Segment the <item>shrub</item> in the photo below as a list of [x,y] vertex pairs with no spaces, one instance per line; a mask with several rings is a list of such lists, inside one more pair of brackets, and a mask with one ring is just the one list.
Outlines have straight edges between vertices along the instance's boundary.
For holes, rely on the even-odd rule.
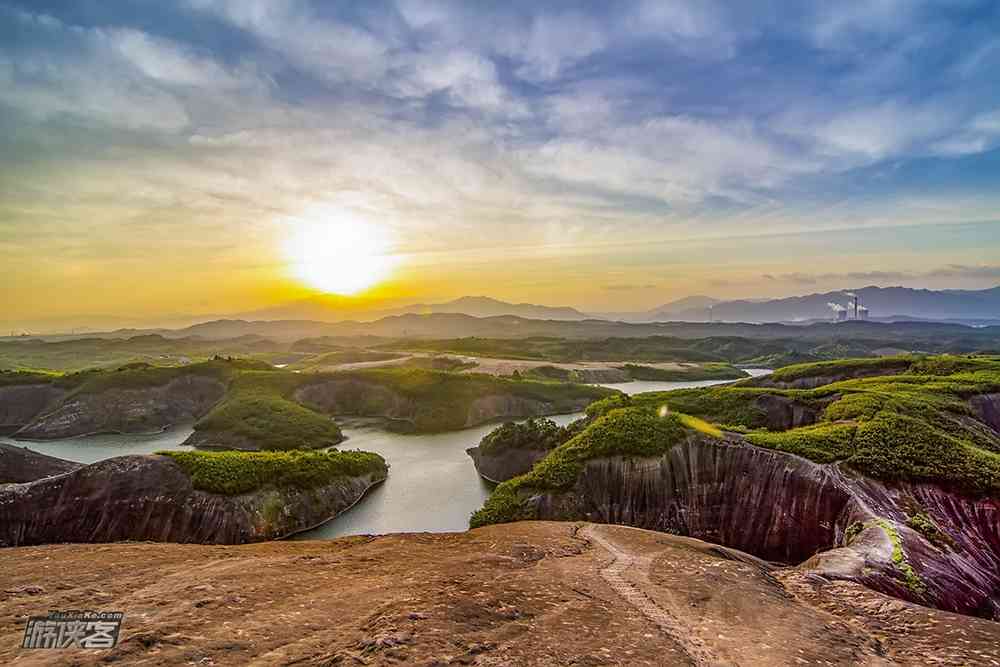
[[386,475],[387,467],[382,457],[372,453],[359,451],[311,452],[298,451],[280,452],[244,452],[162,451],[157,453],[172,458],[192,480],[194,487],[203,491],[225,495],[238,495],[267,487],[309,489],[327,484],[338,478],[374,474]]

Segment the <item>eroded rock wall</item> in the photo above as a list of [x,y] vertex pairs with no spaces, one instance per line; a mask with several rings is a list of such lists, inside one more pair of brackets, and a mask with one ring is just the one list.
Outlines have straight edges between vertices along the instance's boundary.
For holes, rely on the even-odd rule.
[[835,543],[849,514],[851,495],[840,478],[822,466],[800,458],[750,446],[735,440],[713,444],[694,436],[658,458],[605,458],[588,461],[571,493],[539,496],[537,503],[539,518],[583,518],[599,522],[623,524],[695,537],[747,551],[765,559],[786,562],[798,562]]
[[471,457],[479,475],[488,481],[495,483],[499,483],[529,472],[534,465],[548,454],[550,450],[545,450],[521,448],[511,448],[506,450],[498,455],[483,454],[478,446],[466,450],[467,454]]
[[81,464],[45,455],[23,447],[0,443],[0,484],[28,482],[72,471],[80,468]]
[[557,492],[528,492],[526,499],[535,519],[584,520],[620,524],[690,536],[743,550],[764,559],[802,565],[825,577],[852,580],[895,596],[942,609],[1000,620],[1000,500],[988,497],[971,497],[933,484],[881,483],[835,465],[822,465],[786,453],[758,448],[731,434],[724,441],[694,435],[661,456],[649,458],[608,457],[587,461],[572,490]]
[[225,394],[225,385],[216,379],[195,375],[185,375],[163,385],[136,389],[111,389],[99,392],[71,395],[17,431],[16,436],[31,439],[54,439],[101,433],[147,433],[161,431],[176,424],[193,421],[207,413]]
[[[505,394],[482,396],[472,401],[467,408],[464,418],[452,419],[450,415],[436,415],[431,413],[429,408],[382,385],[354,379],[335,379],[308,385],[296,390],[295,399],[326,414],[384,418],[405,423],[420,429],[423,424],[437,424],[450,423],[453,428],[471,427],[497,420],[523,418],[545,415],[560,411],[551,403]],[[578,401],[568,401],[558,407],[570,412],[584,409],[592,399],[582,398]],[[454,411],[457,406],[447,406],[439,409]]]
[[235,544],[280,538],[312,527],[336,516],[359,500],[370,486],[383,480],[385,475],[339,478],[328,485],[309,490],[267,489],[237,496],[223,496],[194,489],[190,477],[169,457],[152,455],[116,457],[80,468],[74,472],[25,484],[0,485],[0,547],[63,542],[109,542],[127,540]]
[[65,395],[66,391],[50,384],[27,384],[0,387],[0,435],[7,435],[12,434],[23,428],[32,421],[35,417],[54,405]]

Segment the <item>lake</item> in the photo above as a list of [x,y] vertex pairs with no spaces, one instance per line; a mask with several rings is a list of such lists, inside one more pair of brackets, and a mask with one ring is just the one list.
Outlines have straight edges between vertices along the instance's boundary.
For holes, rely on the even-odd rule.
[[[347,439],[339,448],[364,450],[381,454],[391,466],[388,480],[373,489],[354,507],[327,524],[298,535],[295,539],[328,539],[347,535],[401,532],[436,532],[467,530],[469,515],[481,506],[490,493],[492,486],[481,479],[465,450],[475,445],[498,424],[494,424],[444,433],[420,435],[403,435],[383,430],[375,420],[338,420]],[[112,435],[90,436],[54,441],[28,441],[0,438],[5,443],[28,447],[41,453],[84,463],[127,454],[148,454],[163,449],[176,449],[193,431],[189,425],[152,435]],[[681,382],[634,381],[604,385],[630,394],[719,384],[719,381]],[[550,417],[559,424],[564,426],[583,415],[578,413]],[[759,369],[746,369],[755,376],[771,372]]]
[[16,440],[0,436],[0,442],[16,446],[27,447],[32,450],[55,457],[87,464],[114,457],[130,454],[150,454],[163,449],[191,449],[179,445],[194,432],[190,424],[173,428],[160,433],[148,435],[97,435],[46,441]]
[[[444,433],[421,435],[405,435],[386,432],[375,424],[363,425],[349,421],[342,428],[348,439],[339,449],[359,449],[380,454],[391,465],[387,481],[369,491],[365,499],[336,519],[310,531],[298,535],[295,539],[328,539],[347,535],[401,532],[442,532],[467,530],[470,513],[482,506],[493,486],[481,479],[465,449],[479,444],[480,439],[498,426],[494,424]],[[582,413],[549,417],[557,423],[565,425],[581,417]]]
[[[629,382],[619,383],[597,383],[601,386],[619,390],[627,394],[633,394],[657,391],[666,391],[685,388],[702,387],[731,382],[731,380],[679,381],[652,381],[634,380]],[[744,370],[753,378],[771,373],[772,369],[746,368]]]

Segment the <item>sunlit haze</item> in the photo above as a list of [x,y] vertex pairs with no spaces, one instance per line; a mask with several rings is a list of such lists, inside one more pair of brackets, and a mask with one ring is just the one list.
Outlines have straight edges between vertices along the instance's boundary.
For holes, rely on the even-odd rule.
[[469,295],[576,308],[589,312],[647,309],[682,297],[765,298],[872,285],[979,289],[1000,282],[1000,5],[992,1],[722,2],[511,3],[192,0],[159,3],[16,1],[0,3],[0,292],[3,327],[21,330],[175,322],[252,313],[302,299],[346,297],[351,308],[433,303]]

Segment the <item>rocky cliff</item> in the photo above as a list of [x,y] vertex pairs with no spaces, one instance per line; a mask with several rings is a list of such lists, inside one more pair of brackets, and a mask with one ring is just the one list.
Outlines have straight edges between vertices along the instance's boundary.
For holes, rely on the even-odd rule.
[[[191,374],[180,376],[164,384],[135,388],[111,388],[99,391],[70,394],[17,430],[15,437],[31,439],[54,439],[101,433],[140,433],[157,432],[179,423],[192,422],[204,414],[225,395],[225,385],[216,378]],[[0,395],[0,405],[7,405],[4,397]]]
[[72,471],[80,468],[81,464],[41,454],[26,448],[0,443],[0,484],[28,482]]
[[303,404],[327,414],[386,418],[403,430],[444,430],[470,427],[502,419],[513,419],[583,410],[595,397],[586,395],[549,401],[503,393],[488,394],[466,401],[432,405],[425,401],[406,396],[386,385],[352,378],[328,380],[303,386],[295,392],[295,399]]
[[942,609],[1000,620],[1000,503],[995,499],[970,497],[932,484],[884,483],[843,470],[839,465],[821,465],[794,455],[756,447],[730,433],[723,440],[695,434],[656,457],[604,457],[588,460],[570,490],[522,490],[531,518],[594,521],[629,525],[694,537],[733,547],[772,561],[798,563],[824,577],[856,581],[880,591]]
[[56,404],[65,395],[66,390],[50,384],[25,384],[0,387],[0,435],[10,435],[27,426],[35,417]]
[[313,527],[334,517],[356,503],[371,486],[385,480],[385,472],[352,477],[340,477],[327,484],[309,489],[266,487],[253,492],[231,496],[209,493],[195,489],[191,479],[176,462],[165,456],[117,456],[68,473],[23,484],[0,485],[0,547],[59,542],[106,542],[129,540],[235,544],[280,538]]
[[550,450],[530,449],[523,448],[511,449],[498,453],[484,453],[478,445],[477,447],[467,448],[466,453],[471,457],[479,475],[488,481],[494,483],[500,483],[526,473],[539,461],[547,455]]

